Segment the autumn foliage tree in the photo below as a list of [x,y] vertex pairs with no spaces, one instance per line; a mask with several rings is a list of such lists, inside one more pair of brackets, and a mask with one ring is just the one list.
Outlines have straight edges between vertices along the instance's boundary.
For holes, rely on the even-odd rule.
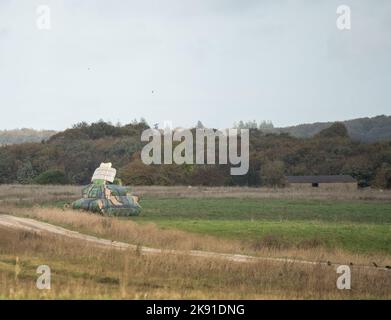
[[115,125],[100,121],[92,124],[80,123],[72,128],[53,135],[48,141],[5,146],[0,147],[0,183],[33,183],[37,177],[48,171],[58,170],[64,173],[66,181],[72,184],[88,184],[95,169],[102,162],[111,162],[118,171],[117,175],[125,184],[162,185],[238,185],[257,186],[262,185],[281,186],[285,184],[284,175],[316,175],[349,174],[356,178],[362,186],[370,185],[382,188],[390,188],[391,141],[372,143],[362,143],[351,140],[343,124],[337,123],[325,129],[312,138],[295,138],[286,133],[266,133],[254,126],[250,128],[250,152],[249,171],[243,176],[230,176],[230,165],[198,165],[188,164],[146,165],[142,163],[140,153],[145,143],[141,141],[141,134],[148,126],[145,121],[136,122],[124,125]]

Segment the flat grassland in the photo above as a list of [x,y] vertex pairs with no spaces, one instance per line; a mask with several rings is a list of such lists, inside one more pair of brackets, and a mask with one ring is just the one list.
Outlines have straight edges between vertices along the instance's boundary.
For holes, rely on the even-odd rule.
[[[81,187],[65,186],[38,187],[30,186],[5,186],[0,186],[1,213],[12,214],[37,219],[103,238],[166,249],[199,250],[247,254],[256,256],[281,257],[346,264],[352,264],[352,290],[337,290],[335,283],[338,276],[334,267],[269,262],[242,264],[214,259],[177,256],[146,256],[133,252],[116,252],[92,247],[78,242],[47,235],[35,235],[13,230],[0,230],[0,296],[7,298],[230,298],[291,298],[298,299],[315,298],[326,299],[391,298],[391,271],[384,271],[374,268],[364,270],[355,266],[391,266],[391,193],[372,190],[350,191],[346,190],[310,189],[296,190],[284,189],[156,187],[135,187],[134,193],[142,196],[142,216],[125,219],[104,217],[87,213],[62,209],[64,204],[79,197]],[[35,269],[38,264],[49,264],[54,272],[52,290],[43,293],[35,288]]]
[[166,228],[174,228],[197,233],[248,241],[260,246],[264,245],[275,246],[279,248],[296,246],[300,247],[321,246],[328,248],[344,249],[356,253],[372,253],[377,252],[391,254],[391,203],[385,202],[357,201],[295,200],[273,199],[234,199],[230,198],[214,199],[192,199],[181,198],[177,199],[146,199],[143,203],[144,210],[143,215],[132,220],[153,222],[160,226]]

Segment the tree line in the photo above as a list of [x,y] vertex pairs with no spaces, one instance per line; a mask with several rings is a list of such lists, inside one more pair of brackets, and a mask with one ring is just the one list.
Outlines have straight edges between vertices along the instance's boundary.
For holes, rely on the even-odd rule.
[[298,138],[285,133],[269,133],[254,124],[250,129],[250,164],[248,174],[241,176],[230,176],[230,165],[144,165],[141,161],[141,150],[145,143],[140,142],[141,133],[149,127],[144,119],[124,125],[119,124],[115,125],[102,121],[89,124],[83,122],[75,125],[71,128],[51,136],[48,140],[37,143],[26,143],[0,147],[0,183],[83,184],[89,183],[93,172],[101,162],[112,162],[114,167],[118,169],[117,177],[126,185],[207,185],[211,186],[234,185],[257,186],[285,186],[285,175],[324,175],[347,174],[356,178],[361,186],[372,186],[382,188],[391,188],[391,141],[372,143],[363,143],[352,140],[344,124],[336,123],[309,138]]

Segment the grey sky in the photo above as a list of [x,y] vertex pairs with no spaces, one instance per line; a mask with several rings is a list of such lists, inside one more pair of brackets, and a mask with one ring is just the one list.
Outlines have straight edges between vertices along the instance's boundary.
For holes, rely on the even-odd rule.
[[[339,120],[390,113],[391,91],[391,1],[349,0],[310,1],[162,0],[125,1],[87,0],[42,0],[38,1],[0,0],[0,129],[23,127],[63,129],[81,121],[91,122],[100,119],[126,123],[135,118],[145,117],[149,123],[171,120],[174,125],[189,126],[200,120],[207,126],[226,127],[239,120],[272,120],[275,125],[282,126],[307,122]],[[336,8],[342,4],[350,5],[352,12],[352,30],[342,32],[336,28]],[[52,29],[48,32],[36,29],[36,6],[45,3],[51,8]]]

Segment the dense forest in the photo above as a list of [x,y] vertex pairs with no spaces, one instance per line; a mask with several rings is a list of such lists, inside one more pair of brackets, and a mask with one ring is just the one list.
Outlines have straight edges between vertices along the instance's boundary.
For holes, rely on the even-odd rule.
[[101,162],[112,162],[114,167],[118,169],[118,176],[124,184],[138,185],[240,185],[257,186],[261,185],[284,186],[284,175],[349,174],[356,178],[363,187],[369,185],[385,188],[391,188],[391,140],[374,143],[365,143],[354,141],[350,138],[347,129],[343,123],[336,123],[307,139],[294,137],[286,133],[266,133],[258,128],[250,129],[250,169],[245,176],[233,176],[229,174],[230,165],[145,165],[141,162],[140,152],[145,143],[141,142],[141,132],[149,127],[145,121],[135,122],[121,126],[100,121],[92,124],[80,123],[71,128],[56,134],[44,142],[9,145],[0,147],[0,183],[58,183],[85,184],[89,183],[92,173]]

